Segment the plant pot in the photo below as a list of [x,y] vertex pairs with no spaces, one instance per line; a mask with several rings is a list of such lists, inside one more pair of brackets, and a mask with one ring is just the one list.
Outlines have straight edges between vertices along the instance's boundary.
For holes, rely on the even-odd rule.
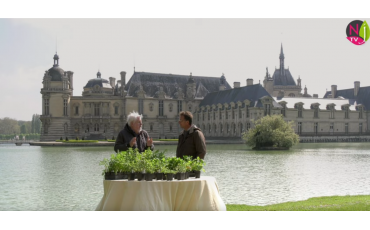
[[188,179],[189,177],[189,172],[186,172],[185,175],[185,179]]
[[166,175],[167,181],[172,181],[173,179],[173,174],[171,173],[167,173]]
[[138,181],[146,180],[145,179],[145,173],[136,173],[136,174]]
[[190,171],[189,173],[189,177],[195,177],[195,172],[194,171]]
[[135,173],[130,173],[129,176],[129,178],[127,179],[131,180],[135,180]]
[[153,180],[155,176],[154,173],[146,173],[145,176],[145,180],[148,181],[152,181]]
[[185,173],[180,173],[180,180],[184,180],[185,178]]
[[195,171],[195,178],[200,178],[201,171]]
[[121,172],[119,172],[115,175],[115,179],[118,180],[124,179],[125,173]]
[[105,172],[105,180],[115,180],[116,178],[116,176],[114,172]]
[[162,180],[163,179],[163,175],[165,174],[161,173],[155,173],[157,181],[158,180]]
[[180,180],[180,173],[176,173],[175,175],[175,179]]

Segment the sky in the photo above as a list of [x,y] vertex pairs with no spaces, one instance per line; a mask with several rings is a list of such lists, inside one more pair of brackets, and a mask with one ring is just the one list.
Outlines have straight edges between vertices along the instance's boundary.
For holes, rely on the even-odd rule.
[[32,120],[32,114],[41,114],[42,106],[42,96],[40,92],[45,71],[53,66],[53,56],[57,52],[59,56],[59,66],[66,71],[74,71],[74,96],[81,96],[84,87],[89,80],[95,78],[99,70],[103,79],[114,77],[119,80],[121,71],[127,71],[126,82],[132,75],[135,67],[136,71],[177,74],[199,76],[220,77],[223,73],[231,86],[236,82],[241,82],[241,86],[246,86],[246,78],[252,78],[254,83],[263,82],[267,67],[272,77],[275,68],[279,68],[279,55],[282,44],[285,57],[285,67],[289,69],[295,81],[299,76],[302,80],[302,88],[307,86],[309,94],[318,94],[321,98],[334,83],[340,89],[353,88],[354,81],[360,81],[361,86],[370,86],[369,58],[370,44],[356,46],[346,39],[346,27],[353,20],[365,20],[370,23],[370,18],[348,18],[341,19],[316,18],[252,18],[97,18],[61,18],[57,19],[45,18],[0,18],[0,79],[2,83],[0,102],[0,118],[8,117],[20,120]]

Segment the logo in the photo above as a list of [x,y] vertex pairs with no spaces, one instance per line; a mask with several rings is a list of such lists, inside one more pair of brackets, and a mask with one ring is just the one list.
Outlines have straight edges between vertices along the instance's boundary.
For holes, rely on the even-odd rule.
[[370,31],[369,26],[366,21],[356,20],[354,20],[348,24],[346,29],[347,39],[351,42],[356,45],[363,45],[368,40],[370,35]]

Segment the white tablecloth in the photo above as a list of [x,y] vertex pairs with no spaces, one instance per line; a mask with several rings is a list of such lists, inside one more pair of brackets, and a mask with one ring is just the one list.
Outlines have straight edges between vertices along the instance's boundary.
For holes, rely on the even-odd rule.
[[104,194],[100,202],[96,208],[96,211],[112,211],[116,210],[127,211],[209,211],[226,211],[226,207],[219,194],[217,182],[214,177],[204,176],[198,179],[190,178],[186,180],[160,181],[146,181],[108,180],[104,180]]

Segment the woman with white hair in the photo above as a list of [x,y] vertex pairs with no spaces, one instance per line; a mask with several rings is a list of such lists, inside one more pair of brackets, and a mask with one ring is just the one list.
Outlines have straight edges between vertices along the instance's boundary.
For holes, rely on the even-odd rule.
[[114,148],[114,152],[121,151],[125,151],[129,148],[138,148],[139,152],[143,152],[148,149],[154,150],[154,146],[152,138],[149,137],[148,133],[144,130],[142,130],[142,116],[134,111],[129,114],[127,118],[127,122],[123,130],[117,136]]

